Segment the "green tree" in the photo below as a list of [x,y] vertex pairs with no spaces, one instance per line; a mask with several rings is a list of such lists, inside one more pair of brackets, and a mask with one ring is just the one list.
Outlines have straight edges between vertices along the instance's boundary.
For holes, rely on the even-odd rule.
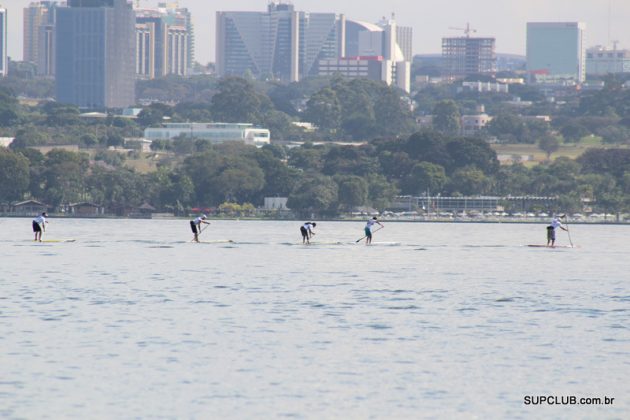
[[630,130],[622,125],[611,125],[597,130],[597,135],[601,136],[605,143],[614,144],[626,144],[630,143]]
[[110,170],[96,166],[86,180],[86,188],[91,199],[106,206],[108,210],[120,215],[124,215],[134,208],[139,206],[146,202],[150,198],[148,193],[147,182],[143,176],[131,170],[125,169]]
[[100,150],[95,153],[94,157],[94,161],[98,161],[103,162],[111,166],[116,167],[121,167],[125,161],[127,157],[125,154],[120,153],[116,151],[104,150]]
[[81,121],[79,116],[80,112],[78,108],[74,106],[55,102],[48,102],[42,107],[43,111],[46,115],[46,126],[57,126],[61,127],[66,126],[80,125]]
[[228,77],[221,80],[217,86],[218,92],[212,97],[211,104],[211,112],[216,121],[228,122],[253,123],[257,124],[263,121],[263,116],[268,110],[273,109],[273,105],[270,99],[264,94],[256,90],[252,82],[243,78],[233,77]]
[[403,152],[390,151],[386,150],[378,154],[378,157],[382,173],[392,179],[400,180],[408,174],[415,163],[415,162],[407,153]]
[[236,157],[231,157],[223,160],[221,169],[213,181],[216,185],[219,195],[228,201],[235,200],[239,202],[249,201],[259,192],[264,188],[265,179],[264,173],[258,164],[253,160]]
[[[400,91],[395,88],[387,86],[383,86],[379,91],[374,103],[375,115],[375,129],[377,135],[388,136],[408,135],[414,132],[417,128],[410,109],[409,102],[403,100]],[[457,120],[458,125],[457,129],[459,129],[459,120]],[[441,107],[438,111],[442,112]],[[441,117],[437,119],[440,121]]]
[[94,135],[90,133],[85,133],[87,134],[83,134],[80,138],[80,144],[86,147],[92,147],[98,144],[98,140],[95,135]]
[[577,162],[582,165],[582,171],[586,173],[608,173],[613,175],[616,179],[621,179],[626,171],[630,170],[630,150],[618,148],[606,149],[592,148],[585,151],[581,156],[577,158]]
[[382,210],[388,207],[394,200],[399,191],[393,183],[388,181],[385,176],[378,174],[371,174],[367,176],[368,186],[368,201],[371,206],[377,209]]
[[332,215],[336,213],[338,202],[338,187],[334,180],[330,177],[314,174],[309,174],[302,179],[296,186],[288,198],[287,207],[295,211],[303,217],[310,217],[313,215]]
[[580,165],[571,159],[564,157],[560,157],[550,163],[542,164],[537,166],[532,169],[532,173],[530,191],[532,194],[545,196],[564,195],[576,190],[578,187],[577,179],[580,174]]
[[173,171],[162,167],[148,176],[148,184],[152,190],[151,202],[156,206],[162,208],[170,208],[176,211],[179,207],[191,205],[194,192],[194,184],[188,175],[177,170]]
[[324,155],[326,152],[326,148],[319,146],[314,146],[311,144],[305,143],[302,147],[294,148],[289,151],[289,160],[288,162],[290,166],[306,171],[312,170],[317,171],[321,171],[324,164]]
[[0,87],[0,127],[10,127],[15,125],[19,123],[19,112],[20,112],[18,100],[17,99],[12,91],[5,87]]
[[481,170],[485,173],[490,174],[495,173],[499,167],[499,162],[496,153],[485,140],[474,138],[457,138],[448,141],[446,145],[446,150],[450,158],[450,164],[446,169],[451,172],[455,169],[470,166],[474,166]]
[[450,135],[458,135],[460,128],[460,119],[461,117],[459,109],[455,101],[451,100],[443,100],[438,102],[437,102],[433,110],[433,128],[442,133]]
[[264,147],[256,153],[255,158],[264,173],[265,184],[263,189],[259,192],[262,196],[260,201],[265,197],[282,196],[286,197],[292,191],[300,176],[300,171],[295,168],[291,168],[282,160],[278,157],[285,153],[281,146],[273,145]]
[[205,102],[180,102],[174,106],[174,115],[180,120],[184,121],[207,122],[213,121],[213,117],[210,108],[210,104]]
[[185,134],[181,134],[173,139],[170,145],[170,149],[176,153],[182,155],[188,155],[194,153],[196,150],[195,141]]
[[172,147],[172,145],[170,141],[162,139],[156,139],[151,142],[150,149],[154,151],[170,150]]
[[404,147],[409,156],[413,159],[419,161],[424,161],[438,164],[447,168],[452,166],[452,160],[449,152],[447,149],[447,142],[445,137],[440,133],[433,131],[423,131],[414,134],[408,139]]
[[35,146],[39,146],[47,143],[49,139],[47,133],[31,125],[25,127],[18,130],[14,139],[10,146],[13,150]]
[[497,194],[508,196],[506,195],[526,195],[530,193],[530,186],[532,182],[530,170],[521,163],[500,167],[494,177],[495,190]]
[[12,152],[0,146],[0,202],[8,202],[22,199],[24,195],[27,191],[30,183],[29,160],[21,154]]
[[449,187],[448,187],[451,193],[459,193],[465,196],[471,196],[483,194],[487,192],[490,186],[490,179],[486,177],[482,171],[475,167],[464,167],[455,171],[450,178]]
[[48,204],[56,205],[80,201],[84,198],[85,188],[85,174],[88,170],[89,166],[89,159],[87,154],[83,153],[76,153],[58,149],[54,149],[48,153],[45,160],[43,177],[45,182],[44,197]]
[[114,132],[107,134],[107,146],[112,147],[120,147],[124,146],[124,140],[123,136],[118,133]]
[[334,178],[338,186],[338,197],[339,205],[344,209],[348,211],[355,207],[362,206],[366,204],[368,197],[368,184],[366,180],[356,175],[339,175]]
[[494,118],[486,127],[486,131],[490,134],[496,137],[505,143],[521,143],[534,144],[539,139],[548,134],[550,128],[549,124],[545,121],[535,119],[531,120],[526,120],[519,116],[507,113],[501,113]]
[[324,161],[322,172],[327,175],[343,174],[358,175],[365,175],[369,173],[375,173],[378,169],[378,161],[376,157],[371,156],[372,150],[367,147],[341,146],[331,146],[323,157]]
[[153,103],[142,110],[138,116],[137,121],[142,127],[159,126],[164,122],[165,117],[171,118],[173,114],[173,110],[170,106],[160,103]]
[[413,166],[410,174],[403,180],[402,185],[403,194],[420,195],[428,191],[429,193],[441,193],[448,180],[444,167],[428,162],[420,162]]
[[325,88],[314,94],[308,101],[305,116],[306,120],[312,122],[322,130],[331,134],[334,134],[340,126],[341,118],[341,105],[335,92],[330,88]]
[[563,137],[567,140],[574,142],[578,142],[584,137],[590,134],[590,132],[584,125],[579,122],[573,120],[568,122],[562,127],[560,131]]
[[555,136],[550,135],[542,137],[539,141],[538,147],[546,153],[548,161],[550,158],[551,154],[555,152],[559,149],[560,145],[560,140]]

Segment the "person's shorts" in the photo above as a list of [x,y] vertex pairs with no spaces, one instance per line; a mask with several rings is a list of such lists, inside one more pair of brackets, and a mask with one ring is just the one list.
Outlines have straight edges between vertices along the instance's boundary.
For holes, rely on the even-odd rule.
[[547,229],[547,239],[555,241],[556,237],[555,233],[555,229],[551,226],[548,226]]
[[197,226],[194,222],[195,221],[190,221],[190,223],[191,229],[194,234],[197,234],[198,233]]
[[365,235],[369,238],[373,237],[372,236],[372,233],[370,228],[369,227],[365,227],[364,229]]
[[34,221],[33,220],[32,225],[33,232],[42,232],[42,230],[40,224]]
[[302,235],[303,238],[308,238],[308,232],[306,228],[302,227],[300,227],[300,231]]

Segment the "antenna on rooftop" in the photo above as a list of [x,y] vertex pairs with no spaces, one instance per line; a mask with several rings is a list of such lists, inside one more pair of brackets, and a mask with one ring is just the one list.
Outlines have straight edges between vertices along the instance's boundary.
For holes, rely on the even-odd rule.
[[607,31],[608,29],[607,38],[607,42],[609,46],[611,43],[611,37],[612,17],[612,10],[613,6],[612,4],[612,0],[609,0],[608,7],[608,20]]

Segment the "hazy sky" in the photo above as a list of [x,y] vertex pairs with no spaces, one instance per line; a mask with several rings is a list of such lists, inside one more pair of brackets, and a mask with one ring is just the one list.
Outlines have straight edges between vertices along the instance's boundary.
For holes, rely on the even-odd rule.
[[[343,13],[350,19],[374,22],[385,16],[395,13],[398,24],[413,27],[414,34],[413,53],[440,53],[442,36],[455,36],[462,33],[448,27],[464,27],[468,21],[477,31],[476,36],[496,36],[497,52],[525,54],[526,21],[582,21],[587,23],[587,46],[599,44],[604,45],[613,40],[619,40],[619,47],[630,48],[630,0],[326,0],[295,0],[293,3],[299,11]],[[264,11],[268,2],[264,0],[179,0],[180,5],[191,9],[195,26],[196,44],[196,59],[201,62],[214,61],[215,33],[215,12],[219,10],[226,11]],[[22,10],[31,0],[0,0],[9,13],[9,56],[18,60],[22,58]],[[143,7],[155,5],[158,0],[139,0]]]

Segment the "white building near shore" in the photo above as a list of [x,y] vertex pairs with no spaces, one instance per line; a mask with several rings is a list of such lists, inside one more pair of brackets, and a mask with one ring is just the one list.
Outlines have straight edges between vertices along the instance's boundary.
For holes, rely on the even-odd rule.
[[270,130],[263,128],[254,127],[253,124],[243,123],[167,123],[162,127],[150,127],[144,130],[144,137],[152,141],[157,140],[172,140],[178,137],[190,138],[191,140],[200,139],[210,141],[215,144],[236,141],[251,145],[260,146],[270,143]]

